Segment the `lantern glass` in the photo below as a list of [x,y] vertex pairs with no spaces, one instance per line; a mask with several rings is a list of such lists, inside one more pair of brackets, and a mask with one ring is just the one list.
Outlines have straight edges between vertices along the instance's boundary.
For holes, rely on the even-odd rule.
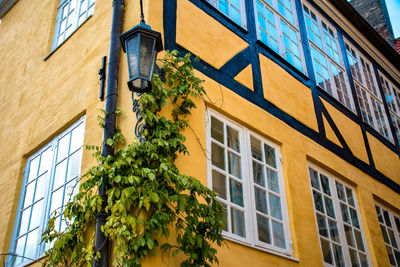
[[152,77],[150,77],[151,68],[150,68],[152,61],[152,56],[154,48],[155,40],[155,38],[150,37],[142,35],[141,34],[140,47],[140,51],[139,49],[140,57],[140,62],[139,66],[140,72],[140,76],[141,76],[148,79],[146,80],[151,80]]
[[138,59],[139,39],[139,35],[137,35],[132,38],[127,40],[126,42],[127,52],[128,63],[129,73],[129,78],[131,79],[137,76],[138,76]]

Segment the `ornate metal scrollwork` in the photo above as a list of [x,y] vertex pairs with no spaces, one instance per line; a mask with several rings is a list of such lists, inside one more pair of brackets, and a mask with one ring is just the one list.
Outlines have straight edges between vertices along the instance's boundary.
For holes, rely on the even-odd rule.
[[134,98],[134,92],[132,92],[132,98],[133,104],[132,111],[136,113],[136,117],[137,121],[135,127],[135,135],[140,143],[143,143],[145,140],[143,136],[144,131],[146,127],[147,126],[143,123],[143,119],[142,115],[143,111],[141,109],[141,105],[140,107],[139,101],[141,94],[138,94],[136,95],[140,97],[137,99]]

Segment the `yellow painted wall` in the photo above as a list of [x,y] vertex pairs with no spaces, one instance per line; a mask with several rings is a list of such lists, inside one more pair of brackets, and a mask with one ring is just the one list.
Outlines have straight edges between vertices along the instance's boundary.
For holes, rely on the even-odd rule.
[[[1,252],[8,252],[21,188],[26,158],[84,114],[86,118],[85,144],[100,144],[103,132],[97,126],[97,109],[105,107],[98,99],[99,84],[97,71],[100,67],[102,56],[107,55],[111,20],[111,1],[97,0],[94,15],[44,62],[43,57],[49,54],[54,27],[57,4],[50,0],[20,0],[2,19],[0,26],[0,40],[0,96],[2,103],[0,107],[1,120],[0,127],[0,167],[2,171],[0,175],[0,241]],[[393,191],[260,108],[244,100],[235,93],[196,71],[199,77],[205,80],[205,88],[210,99],[206,103],[199,100],[190,120],[193,130],[186,130],[187,144],[191,155],[179,157],[177,163],[182,172],[196,177],[206,185],[207,171],[205,119],[207,111],[212,109],[270,140],[280,145],[283,162],[283,170],[294,259],[289,259],[228,241],[228,247],[219,249],[220,266],[306,266],[322,266],[322,258],[319,244],[307,167],[307,162],[312,162],[354,185],[359,203],[361,219],[363,224],[373,266],[387,266],[388,262],[374,207],[374,198],[379,198],[395,207],[400,207],[400,196]],[[219,68],[237,53],[247,47],[246,43],[209,16],[186,0],[178,0],[178,20],[177,39],[179,44],[199,55],[212,66]],[[310,90],[269,59],[260,56],[265,98],[312,129],[318,130]],[[324,102],[326,108],[355,156],[368,163],[360,128],[334,108]],[[128,74],[125,55],[121,55],[120,84],[118,105],[124,113],[117,120],[128,141],[133,141],[135,117],[131,110],[132,104],[126,84]],[[399,163],[379,141],[368,135],[376,166],[383,173],[399,182]],[[154,30],[162,31],[162,0],[144,1],[146,20]],[[127,30],[139,22],[138,1],[126,1],[123,31]],[[145,266],[177,266],[180,258],[169,258],[159,253],[145,261]],[[251,65],[235,78],[248,88],[252,89]],[[94,163],[89,151],[83,154],[82,173]],[[333,132],[327,130],[327,137],[334,142]],[[204,31],[198,31],[199,24]]]
[[[362,160],[367,163],[369,162],[367,153],[365,147],[364,143],[364,139],[359,125],[355,123],[323,99],[321,99],[324,105],[343,137],[352,152],[354,156]],[[336,137],[333,137],[331,132],[327,131],[327,138],[332,140]]]
[[373,136],[367,132],[367,136],[373,157],[374,162],[377,169],[388,177],[389,177],[398,184],[400,184],[400,160],[398,155],[389,149]]
[[262,55],[260,55],[260,59],[262,79],[264,98],[268,100],[275,105],[309,127],[317,131],[318,129],[317,122],[315,114],[313,101],[310,89],[297,80],[291,75],[285,71],[278,65],[269,59]]

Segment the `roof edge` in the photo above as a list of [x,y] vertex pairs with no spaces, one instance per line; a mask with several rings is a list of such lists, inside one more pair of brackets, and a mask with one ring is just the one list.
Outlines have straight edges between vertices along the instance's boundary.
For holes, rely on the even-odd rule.
[[387,41],[376,32],[374,28],[357,12],[353,6],[345,0],[329,0],[330,3],[346,17],[359,31],[367,40],[371,42],[374,47],[379,51],[396,67],[399,72],[400,70],[400,56]]

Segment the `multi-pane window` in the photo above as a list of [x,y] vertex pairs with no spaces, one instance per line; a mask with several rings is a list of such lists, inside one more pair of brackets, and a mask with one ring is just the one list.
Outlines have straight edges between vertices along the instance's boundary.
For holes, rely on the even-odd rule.
[[376,209],[380,226],[385,244],[391,266],[398,267],[400,266],[400,216],[379,205],[376,205]]
[[58,12],[55,33],[52,48],[53,51],[56,48],[66,40],[84,21],[86,21],[89,16],[93,14],[94,10],[95,0],[61,0],[58,8]]
[[226,222],[223,233],[225,237],[253,246],[288,254],[291,254],[290,238],[280,156],[279,147],[239,126],[211,111],[208,117],[207,131],[208,137],[208,147],[211,157],[208,170],[208,185],[219,194],[218,201],[226,207]]
[[232,20],[239,25],[246,28],[246,24],[245,9],[244,0],[207,0],[207,3],[208,2]]
[[345,45],[355,87],[362,115],[363,120],[375,129],[383,136],[391,141],[392,137],[388,125],[388,121],[385,112],[381,96],[376,81],[372,64],[369,62],[354,48],[350,44],[346,43]]
[[354,190],[348,185],[334,178],[334,177],[315,166],[309,166],[309,173],[317,225],[322,252],[323,256],[324,266],[371,266],[359,214],[359,210]]
[[380,72],[380,78],[383,88],[387,104],[388,104],[390,115],[393,125],[395,129],[395,132],[397,139],[400,143],[400,90],[392,83],[382,74]]
[[334,97],[349,109],[353,111],[355,110],[350,88],[341,54],[336,32],[332,26],[321,18],[312,8],[304,4],[303,6],[307,32],[310,46],[315,75],[318,86],[320,87]]
[[80,175],[82,151],[84,132],[84,117],[71,127],[42,148],[28,159],[26,164],[21,195],[13,237],[10,252],[16,255],[7,259],[11,266],[20,266],[39,258],[44,253],[45,246],[40,245],[41,236],[46,226],[48,218],[53,212],[58,215],[55,225],[56,231],[63,231],[67,225],[62,215],[65,206],[72,196],[76,193],[79,188],[77,184]]
[[257,33],[259,39],[284,58],[291,64],[301,71],[306,72],[302,50],[301,42],[295,10],[294,1],[292,0],[255,0],[256,10]]

